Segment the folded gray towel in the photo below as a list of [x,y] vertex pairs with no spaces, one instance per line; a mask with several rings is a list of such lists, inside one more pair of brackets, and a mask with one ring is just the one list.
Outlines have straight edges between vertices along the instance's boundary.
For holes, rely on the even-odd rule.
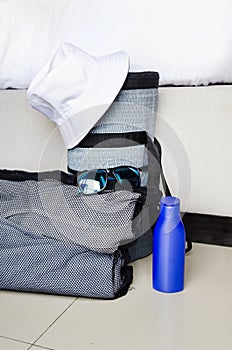
[[132,267],[126,266],[126,262],[120,251],[110,254],[102,254],[94,252],[75,244],[38,235],[27,231],[12,223],[8,220],[0,219],[0,289],[47,293],[80,296],[109,299],[111,299],[122,296],[126,293],[132,280]]

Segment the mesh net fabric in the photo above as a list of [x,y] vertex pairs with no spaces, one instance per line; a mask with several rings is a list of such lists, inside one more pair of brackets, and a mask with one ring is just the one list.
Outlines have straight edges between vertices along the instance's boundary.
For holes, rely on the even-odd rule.
[[141,195],[137,193],[133,193],[129,191],[111,191],[97,195],[88,196],[77,194],[77,186],[68,185],[52,179],[39,181],[30,180],[22,181],[16,181],[0,180],[1,206],[1,218],[6,219],[12,223],[16,224],[18,228],[28,231],[37,235],[45,236],[58,239],[62,241],[70,241],[97,252],[106,253],[112,253],[116,251],[121,242],[135,238],[135,235],[132,229],[132,222],[135,206]]
[[[109,192],[101,195],[87,196],[78,196],[73,175],[57,171],[45,173],[30,173],[19,171],[0,170],[0,285],[1,289],[36,292],[89,297],[95,298],[114,299],[126,294],[133,278],[133,270],[131,266],[127,266],[128,261],[120,250],[115,250],[121,238],[118,226],[113,239],[106,240],[106,236],[100,234],[105,226],[105,220],[102,220],[92,232],[98,240],[92,240],[86,235],[89,231],[74,230],[74,220],[80,217],[84,220],[83,228],[94,213],[105,219],[105,206],[108,206],[107,218],[115,214],[108,201],[114,200],[118,216],[124,215],[120,222],[108,221],[106,230],[111,238],[111,225],[125,226],[133,213],[137,195],[127,197],[127,191],[116,193]],[[77,240],[83,238],[80,245],[64,234],[70,234],[70,227]],[[84,246],[83,243],[96,247],[97,252]],[[111,250],[110,254],[99,252],[102,248]],[[131,236],[129,225],[126,236]],[[94,216],[91,225],[95,225],[96,221]],[[104,247],[99,245],[105,243]]]
[[10,220],[0,219],[0,289],[14,290],[69,295],[90,297],[108,299],[113,299],[125,295],[132,280],[132,267],[127,266],[125,260],[120,251],[117,251],[113,254],[100,254],[73,243],[58,240],[34,234],[25,230],[10,222]]

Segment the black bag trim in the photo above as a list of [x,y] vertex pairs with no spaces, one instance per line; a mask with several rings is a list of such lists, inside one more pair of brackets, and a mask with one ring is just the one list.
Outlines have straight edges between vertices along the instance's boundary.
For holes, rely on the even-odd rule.
[[121,89],[122,90],[128,90],[141,89],[158,88],[159,84],[159,73],[157,72],[147,71],[145,72],[129,72],[125,81]]
[[120,288],[115,295],[113,299],[115,299],[123,296],[127,294],[129,288],[133,280],[133,268],[132,266],[128,266],[128,261],[126,260],[130,257],[127,256],[127,253],[120,250],[119,252],[119,250],[115,252],[113,264],[113,271],[112,275],[113,281],[112,279],[112,284],[115,285],[114,278],[115,275],[114,270],[118,260],[120,257],[121,254],[124,260],[125,260],[125,264],[122,267],[121,272],[124,277],[124,279],[122,285],[121,284]]
[[76,178],[74,175],[65,173],[65,172],[58,170],[53,171],[37,172],[29,172],[17,170],[13,170],[3,169],[4,170],[0,170],[0,180],[19,181],[24,181],[31,180],[35,181],[52,180],[56,180],[62,183],[69,185],[75,185],[76,183]]
[[[75,149],[82,148],[102,148],[101,142],[108,141],[110,142],[108,143],[107,144],[107,148],[130,147],[135,145],[135,143],[142,144],[146,144],[147,142],[147,133],[144,131],[135,131],[137,132],[117,133],[101,133],[87,134],[83,140],[76,146],[71,149]],[[120,142],[119,144],[119,140],[120,138]],[[132,141],[134,142],[129,142]]]

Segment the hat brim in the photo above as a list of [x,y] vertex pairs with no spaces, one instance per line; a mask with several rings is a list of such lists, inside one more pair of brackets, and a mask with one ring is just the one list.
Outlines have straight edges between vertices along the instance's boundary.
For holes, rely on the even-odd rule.
[[65,120],[59,127],[65,146],[68,149],[75,147],[88,133],[109,108],[119,92],[127,76],[129,69],[129,57],[124,51],[120,51],[103,57],[94,57],[99,63],[99,70],[90,88],[82,98],[81,101],[77,99],[72,100],[71,110],[73,111],[72,116]]

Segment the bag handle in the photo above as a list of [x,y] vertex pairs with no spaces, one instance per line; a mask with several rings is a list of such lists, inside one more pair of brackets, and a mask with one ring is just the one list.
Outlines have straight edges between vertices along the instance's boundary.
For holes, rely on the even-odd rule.
[[[152,141],[148,136],[148,150],[152,152],[153,147],[154,149],[153,145],[157,148],[159,156],[159,160],[161,177],[162,183],[164,190],[166,196],[172,196],[169,187],[165,178],[162,166],[161,155],[162,157],[162,151],[161,146],[157,139],[155,137],[154,140],[154,144]],[[187,237],[186,236],[186,240],[187,246],[185,250],[185,253],[187,253],[191,251],[192,249],[192,241]],[[187,235],[187,231],[186,234]],[[153,152],[154,154],[154,151]]]

